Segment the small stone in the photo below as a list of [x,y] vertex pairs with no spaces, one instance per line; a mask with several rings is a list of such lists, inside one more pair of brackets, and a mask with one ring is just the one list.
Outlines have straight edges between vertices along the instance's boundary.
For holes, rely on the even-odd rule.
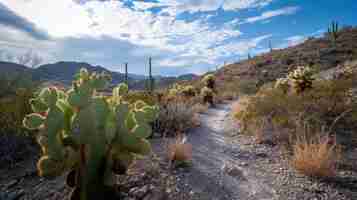
[[244,162],[239,163],[240,166],[248,166],[248,163]]
[[142,187],[137,187],[130,189],[129,194],[130,192],[131,196],[133,196],[137,198],[143,198],[149,191],[149,187],[150,186],[146,185]]

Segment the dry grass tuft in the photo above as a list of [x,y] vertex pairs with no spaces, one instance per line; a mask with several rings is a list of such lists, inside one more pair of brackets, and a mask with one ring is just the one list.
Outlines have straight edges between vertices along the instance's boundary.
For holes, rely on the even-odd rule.
[[187,143],[185,138],[181,136],[178,136],[175,140],[175,141],[169,144],[168,147],[168,158],[171,164],[174,164],[175,166],[184,165],[188,163],[192,160],[192,145]]
[[207,104],[198,103],[194,105],[193,108],[192,108],[195,113],[199,113],[201,114],[207,112],[208,108],[209,108],[208,104]]
[[320,137],[317,139],[313,139],[309,140],[305,138],[298,139],[293,147],[293,151],[292,164],[295,169],[301,173],[307,175],[307,176],[323,178],[324,177],[332,177],[336,175],[336,167],[339,157],[339,153],[337,149],[336,142],[329,137],[325,138]]

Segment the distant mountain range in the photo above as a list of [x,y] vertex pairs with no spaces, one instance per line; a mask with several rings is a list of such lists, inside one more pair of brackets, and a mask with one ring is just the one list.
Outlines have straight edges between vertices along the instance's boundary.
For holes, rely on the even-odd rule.
[[[58,82],[65,85],[70,85],[72,81],[75,74],[83,67],[87,69],[92,72],[100,72],[104,71],[112,76],[112,84],[118,84],[124,81],[125,77],[124,73],[115,72],[108,70],[101,66],[94,66],[87,63],[79,62],[59,62],[51,64],[45,64],[40,66],[36,68],[29,68],[23,65],[18,64],[9,62],[0,62],[0,74],[18,73],[22,73],[31,74],[32,78],[36,81],[47,82]],[[155,83],[156,87],[160,88],[164,88],[176,82],[181,81],[190,81],[198,78],[198,76],[194,74],[186,74],[177,77],[173,77],[155,76]],[[140,90],[145,89],[146,84],[147,76],[134,74],[128,74],[128,79],[130,88]]]

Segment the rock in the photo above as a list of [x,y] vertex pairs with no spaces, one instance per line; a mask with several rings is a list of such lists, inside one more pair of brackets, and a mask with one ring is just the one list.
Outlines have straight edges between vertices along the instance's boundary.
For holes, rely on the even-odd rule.
[[19,181],[15,179],[13,180],[10,181],[10,182],[5,185],[4,184],[4,189],[8,189],[16,185]]
[[244,166],[248,166],[248,163],[244,162],[242,162],[238,164],[240,165],[238,166],[246,167]]
[[167,196],[164,191],[161,190],[157,188],[156,188],[153,190],[147,195],[142,199],[145,200],[164,200],[168,199]]
[[224,164],[222,168],[223,171],[230,176],[240,178],[244,178],[244,174],[243,174],[242,170],[241,170],[236,166],[231,165],[227,164]]
[[144,198],[147,193],[148,193],[150,189],[148,185],[146,185],[142,187],[137,187],[130,189],[129,193],[131,197],[132,196],[135,197],[139,199],[140,199]]

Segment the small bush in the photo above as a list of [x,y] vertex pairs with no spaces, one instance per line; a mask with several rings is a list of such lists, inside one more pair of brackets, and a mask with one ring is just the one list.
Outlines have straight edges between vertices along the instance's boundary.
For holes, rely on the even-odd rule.
[[336,172],[336,165],[338,161],[339,155],[336,146],[336,142],[327,137],[323,139],[320,137],[317,139],[305,139],[307,138],[298,139],[293,147],[293,151],[292,164],[295,169],[300,172],[308,176],[324,178],[325,177],[331,177],[335,176]]
[[175,141],[169,144],[167,154],[168,152],[168,158],[171,163],[172,164],[177,167],[187,165],[192,159],[192,145],[187,143],[185,138],[181,136],[178,136],[175,140]]
[[154,125],[154,131],[161,134],[163,136],[173,136],[180,132],[184,133],[190,129],[196,126],[197,122],[195,122],[195,112],[193,108],[191,103],[188,102],[172,100],[159,105],[160,108],[159,115]]
[[192,108],[195,113],[201,113],[199,114],[205,113],[208,109],[208,105],[206,104],[198,103],[194,105],[193,108]]
[[[354,130],[356,127],[355,123],[357,111],[357,105],[350,93],[351,87],[351,80],[316,80],[312,89],[306,91],[302,94],[298,94],[294,92],[286,92],[278,88],[269,87],[261,90],[255,95],[244,97],[239,100],[233,111],[235,118],[238,119],[244,131],[253,132],[258,131],[265,119],[271,122],[277,131],[284,129],[289,129],[288,133],[292,134],[296,134],[298,128],[297,123],[299,120],[303,120],[311,126],[318,128],[323,126],[328,127],[334,124],[331,131],[335,132],[343,126],[343,130]],[[347,111],[349,111],[341,118],[338,117]],[[335,123],[336,118],[340,119]]]
[[156,105],[158,100],[156,99],[159,99],[155,96],[157,95],[153,95],[146,92],[132,91],[131,91],[126,95],[124,96],[124,100],[130,103],[134,103],[139,100],[143,101],[149,105]]

